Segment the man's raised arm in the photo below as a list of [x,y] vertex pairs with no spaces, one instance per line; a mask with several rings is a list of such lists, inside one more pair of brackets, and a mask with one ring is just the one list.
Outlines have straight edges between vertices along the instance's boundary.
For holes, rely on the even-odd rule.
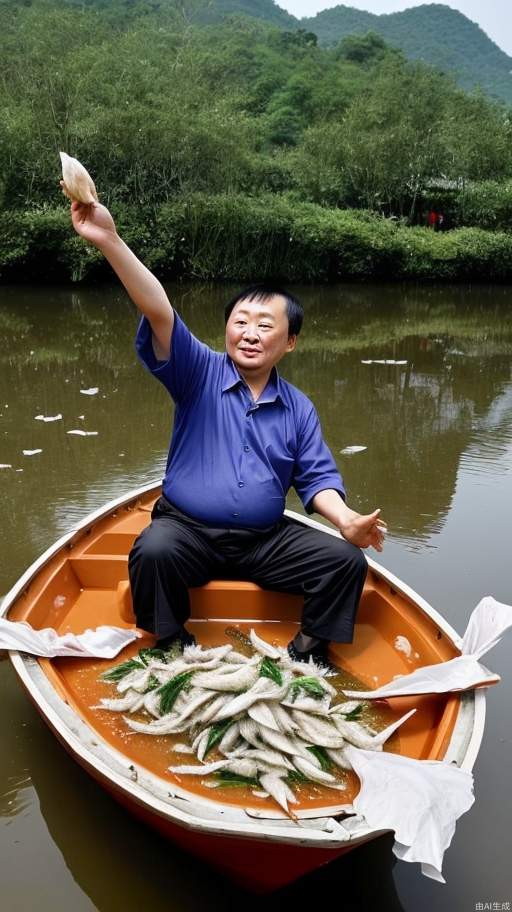
[[115,223],[107,208],[98,203],[86,205],[73,202],[71,208],[72,221],[76,232],[99,249],[109,262],[137,307],[150,323],[153,335],[153,348],[157,360],[165,360],[169,358],[171,340],[174,322],[174,312],[162,285],[156,278],[141,262],[117,234]]

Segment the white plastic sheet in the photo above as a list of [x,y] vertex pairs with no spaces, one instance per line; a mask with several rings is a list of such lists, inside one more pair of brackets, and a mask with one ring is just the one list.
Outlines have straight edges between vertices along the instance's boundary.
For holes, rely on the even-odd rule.
[[442,866],[444,853],[451,843],[457,819],[471,807],[474,801],[472,774],[453,765],[438,761],[420,761],[392,753],[368,751],[349,746],[345,752],[361,782],[361,788],[353,803],[354,808],[373,830],[393,830],[395,835],[394,854],[403,861],[421,863],[423,874],[443,883]]
[[21,651],[47,658],[62,656],[74,657],[113,658],[127,645],[140,636],[135,630],[104,626],[76,635],[71,633],[60,635],[53,629],[47,628],[40,630],[33,629],[30,625],[24,622],[13,622],[0,617],[0,649]]
[[505,632],[512,627],[512,607],[499,602],[487,595],[477,605],[472,614],[462,641],[462,655],[446,662],[421,667],[372,691],[344,691],[345,695],[358,699],[382,699],[393,697],[467,690],[479,686],[487,686],[498,682],[501,678],[488,669],[478,661],[482,656],[498,643]]
[[468,655],[473,655],[480,658],[498,644],[505,632],[512,627],[512,606],[501,603],[489,596],[485,596],[474,610],[470,618],[462,643],[462,653]]

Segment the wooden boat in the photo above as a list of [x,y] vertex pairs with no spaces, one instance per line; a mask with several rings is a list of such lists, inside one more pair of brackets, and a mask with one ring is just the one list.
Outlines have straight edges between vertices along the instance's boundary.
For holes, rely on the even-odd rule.
[[[39,659],[14,651],[9,656],[30,698],[63,746],[106,790],[139,819],[248,889],[262,892],[274,890],[382,834],[367,827],[355,835],[342,835],[332,821],[357,793],[358,780],[354,777],[340,801],[340,793],[320,788],[297,806],[298,824],[268,806],[270,802],[229,789],[208,790],[196,777],[177,777],[169,772],[169,746],[165,739],[128,733],[120,715],[93,709],[100,696],[111,695],[105,683],[98,680],[101,671],[153,643],[153,636],[147,633],[112,662],[89,659]],[[150,520],[151,508],[161,489],[153,484],[134,491],[90,515],[77,528],[57,542],[30,567],[6,597],[1,612],[12,620],[26,620],[35,628],[53,627],[61,633],[78,633],[101,624],[134,627],[126,560],[134,539]],[[336,663],[370,689],[422,665],[445,661],[459,654],[459,637],[449,624],[416,593],[370,559],[369,573],[360,605],[354,644],[332,646]],[[413,758],[449,760],[470,771],[482,739],[485,715],[484,690],[461,694],[410,698],[393,701],[393,719],[414,704],[418,711],[394,737],[391,749]],[[188,625],[202,644],[225,643],[227,627],[254,628],[263,637],[285,646],[297,629],[301,611],[300,597],[264,591],[250,582],[216,580],[191,592],[192,617]],[[309,518],[290,513],[294,518],[327,534],[338,533]],[[405,637],[412,647],[409,657],[397,647],[397,637]]]

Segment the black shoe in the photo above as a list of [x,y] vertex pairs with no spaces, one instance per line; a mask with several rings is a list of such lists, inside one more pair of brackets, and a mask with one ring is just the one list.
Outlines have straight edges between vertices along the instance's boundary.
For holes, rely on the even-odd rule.
[[155,644],[155,648],[160,649],[164,651],[168,651],[178,645],[182,653],[186,646],[196,645],[196,639],[194,635],[190,633],[183,627],[181,630],[171,636],[159,639]]
[[309,663],[310,659],[319,667],[326,670],[332,674],[339,673],[339,669],[330,662],[328,656],[328,643],[325,641],[318,642],[315,646],[308,650],[301,652],[296,648],[292,640],[287,647],[288,654],[293,661]]

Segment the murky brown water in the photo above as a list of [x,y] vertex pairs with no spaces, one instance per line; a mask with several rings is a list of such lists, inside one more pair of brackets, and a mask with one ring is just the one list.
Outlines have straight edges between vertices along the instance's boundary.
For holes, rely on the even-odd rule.
[[[512,499],[512,287],[416,287],[391,285],[296,289],[306,304],[306,321],[297,352],[284,359],[280,372],[315,400],[329,444],[348,485],[351,506],[366,511],[380,505],[391,530],[381,562],[426,597],[462,633],[471,610],[484,593],[512,603],[510,510]],[[139,366],[133,351],[136,311],[118,288],[74,289],[0,288],[0,463],[12,466],[0,469],[3,541],[0,592],[6,592],[28,564],[80,518],[126,490],[162,476],[171,417],[166,392]],[[7,661],[0,662],[2,709],[0,728],[0,855],[1,909],[10,912],[171,910],[261,908],[262,901],[251,898],[132,820],[70,760],[28,703]],[[344,910],[405,909],[411,912],[462,912],[512,903],[510,856],[512,685],[510,636],[485,659],[504,679],[489,695],[485,738],[475,769],[476,804],[458,825],[452,848],[445,854],[445,887],[424,879],[416,866],[393,862],[388,839],[373,843],[279,897],[264,900],[265,907],[309,908],[330,890]],[[198,336],[221,350],[223,343],[222,304],[232,289],[182,286],[168,289],[178,309]],[[374,359],[404,360],[403,365],[363,364]],[[368,449],[346,457],[339,451],[355,444]],[[39,414],[64,417],[48,424],[34,419]],[[287,506],[300,511],[300,501],[292,492]],[[99,432],[93,436],[67,435],[73,429]],[[100,392],[89,397],[79,391],[96,387]],[[23,449],[43,452],[24,457]]]

